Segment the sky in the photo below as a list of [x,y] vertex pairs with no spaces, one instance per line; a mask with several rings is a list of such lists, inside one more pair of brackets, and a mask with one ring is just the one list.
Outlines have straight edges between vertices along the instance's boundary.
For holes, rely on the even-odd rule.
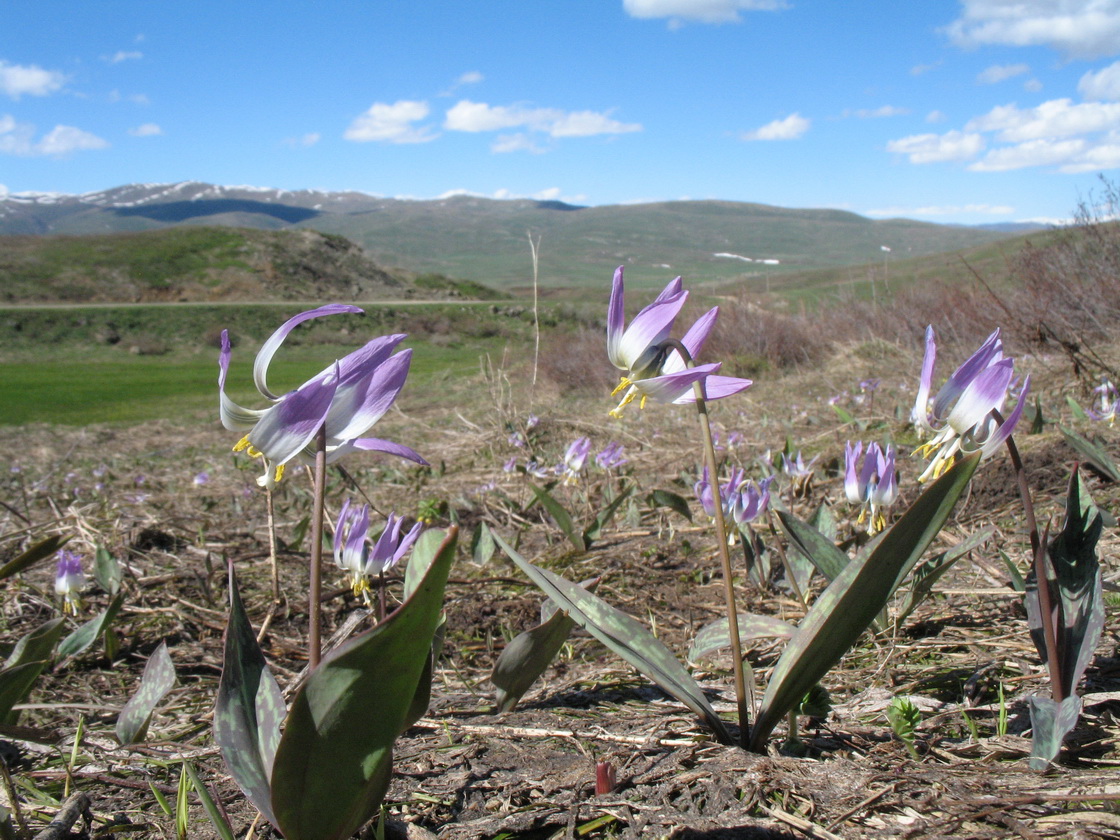
[[947,223],[1066,220],[1081,202],[1093,202],[1120,167],[1120,0],[392,0],[110,1],[6,0],[0,4],[0,194],[27,192],[86,193],[135,182],[170,183],[188,180],[287,189],[356,190],[386,197],[430,199],[455,193],[559,200],[584,205],[711,199],[848,210],[874,218],[905,217]]

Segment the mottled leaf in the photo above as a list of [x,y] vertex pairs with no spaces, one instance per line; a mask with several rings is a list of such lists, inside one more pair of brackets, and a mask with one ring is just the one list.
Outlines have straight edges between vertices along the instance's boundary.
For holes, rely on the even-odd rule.
[[896,620],[899,625],[929,596],[938,580],[949,570],[956,561],[989,539],[995,531],[994,526],[988,526],[971,534],[955,546],[938,554],[917,566],[910,577],[911,585],[898,611]]
[[102,611],[94,618],[84,623],[63,640],[58,649],[59,656],[74,656],[86,650],[107,630],[123,605],[126,593],[118,592],[106,609]]
[[699,715],[715,733],[721,743],[731,743],[731,739],[722,721],[708,703],[702,691],[688,672],[666,647],[638,622],[577,585],[544,569],[538,568],[523,558],[499,536],[494,534],[499,546],[570,618],[668,693]]
[[588,547],[580,528],[575,525],[568,511],[552,495],[542,488],[530,483],[530,487],[535,495],[537,500],[566,536],[577,551],[584,552]]
[[792,546],[803,556],[810,561],[820,574],[830,581],[834,580],[849,563],[849,558],[841,549],[836,546],[831,538],[823,534],[813,526],[800,520],[786,511],[778,510],[777,514],[782,527],[790,539]]
[[490,676],[490,681],[496,688],[496,700],[499,712],[511,711],[530,686],[538,679],[562,648],[576,624],[562,610],[556,610],[548,620],[518,635],[508,643],[500,655]]
[[481,564],[488,563],[497,549],[487,523],[481,522],[472,534],[471,551],[474,562]]
[[[457,529],[451,528],[428,564],[424,578],[416,583],[410,597],[384,621],[327,653],[296,693],[277,752],[272,777],[272,807],[285,840],[340,840],[353,834],[377,812],[389,784],[392,746],[402,730],[432,646],[433,636],[440,618],[446,579],[455,557]],[[440,532],[430,531],[422,537],[435,540]],[[418,540],[414,553],[425,549]]]
[[0,673],[0,723],[11,725],[17,724],[19,713],[12,707],[24,700],[30,692],[35,682],[48,663],[64,627],[64,619],[60,617],[46,622],[24,636],[17,642]]
[[614,516],[620,506],[631,494],[634,486],[630,486],[620,493],[613,499],[600,511],[591,524],[583,533],[583,538],[586,545],[590,547],[592,543],[600,537],[602,529],[607,525]]
[[119,562],[105,547],[98,547],[95,553],[94,562],[94,577],[100,587],[111,596],[115,596],[120,589],[123,579],[123,571]]
[[[775,638],[780,639],[789,639],[796,630],[795,626],[771,616],[739,612],[737,620],[741,642]],[[727,617],[722,617],[702,628],[696,634],[688,654],[688,661],[696,662],[708,655],[731,646]]]
[[214,713],[214,738],[233,779],[257,809],[272,823],[276,823],[271,805],[270,779],[285,709],[283,696],[266,662],[243,606],[232,564],[229,573],[230,615],[225,635],[224,661]]
[[1030,764],[1031,769],[1041,771],[1046,770],[1059,753],[1065,737],[1076,726],[1082,706],[1081,698],[1075,695],[1069,695],[1059,702],[1047,697],[1032,696],[1028,698],[1032,732]]
[[1074,419],[1081,421],[1086,421],[1090,419],[1087,414],[1077,401],[1071,396],[1067,395],[1066,400],[1073,414]]
[[1113,482],[1120,482],[1120,469],[1101,443],[1091,441],[1070,429],[1059,427],[1062,434],[1068,444],[1076,451],[1085,462],[1104,477]]
[[777,663],[766,690],[750,739],[750,750],[763,752],[768,737],[776,725],[843,656],[870,625],[892,596],[898,579],[913,567],[948,519],[957,501],[966,488],[980,460],[980,452],[961,459],[940,478],[932,484],[882,537],[871,552],[857,557],[845,567],[813,604]]
[[678,494],[671,491],[660,489],[654,489],[647,497],[647,503],[654,508],[662,507],[667,508],[679,514],[690,522],[693,522],[691,509],[687,500]]
[[115,729],[116,738],[124,746],[144,740],[154,709],[176,682],[176,672],[165,642],[161,642],[146,663],[139,688],[126,704],[119,714]]
[[17,556],[0,567],[0,580],[5,579],[25,570],[42,559],[53,556],[71,538],[67,536],[60,536],[56,535],[47,538],[35,544]]

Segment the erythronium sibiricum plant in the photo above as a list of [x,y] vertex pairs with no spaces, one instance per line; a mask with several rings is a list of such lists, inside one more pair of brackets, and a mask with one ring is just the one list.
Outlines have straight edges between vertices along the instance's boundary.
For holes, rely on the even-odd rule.
[[857,524],[868,523],[868,534],[872,536],[886,527],[886,518],[883,510],[893,504],[898,494],[897,476],[895,468],[895,449],[890,443],[884,448],[873,442],[867,446],[867,453],[863,455],[863,442],[858,442],[853,446],[849,440],[845,449],[845,494],[849,502],[861,506]]
[[917,450],[924,457],[933,457],[918,481],[937,477],[946,469],[958,452],[982,451],[982,457],[990,456],[1009,437],[1023,410],[1029,389],[1030,377],[1025,380],[1016,405],[1005,420],[1001,415],[1014,379],[1014,361],[1004,356],[999,328],[995,330],[978,350],[957,369],[931,400],[931,392],[936,354],[936,340],[933,328],[929,326],[926,331],[926,346],[917,398],[910,417],[920,436],[930,434],[934,437]]
[[309,673],[294,695],[289,710],[263,656],[239,596],[232,566],[230,570],[230,613],[222,677],[215,713],[215,738],[239,787],[288,840],[341,840],[352,835],[377,812],[390,780],[392,742],[426,710],[430,692],[434,635],[441,619],[443,592],[455,553],[456,531],[419,534],[419,525],[402,536],[402,520],[392,515],[376,544],[369,541],[369,508],[344,502],[334,534],[335,561],[350,574],[353,589],[368,600],[369,578],[401,560],[413,548],[406,570],[402,604],[374,627],[321,656],[319,637],[320,574],[327,464],[352,451],[379,451],[427,463],[408,446],[361,436],[386,412],[400,392],[408,372],[410,352],[393,353],[404,335],[379,337],[339,360],[292,392],[279,397],[269,389],[266,371],[274,354],[295,325],[324,315],[360,312],[355,306],[331,305],[304,312],[287,321],[261,348],[253,368],[258,391],[273,404],[257,411],[238,406],[224,392],[231,351],[228,335],[223,333],[219,383],[222,422],[228,428],[248,431],[238,448],[264,460],[265,472],[259,482],[270,491],[281,480],[284,466],[298,456],[314,460],[314,478],[309,599]]

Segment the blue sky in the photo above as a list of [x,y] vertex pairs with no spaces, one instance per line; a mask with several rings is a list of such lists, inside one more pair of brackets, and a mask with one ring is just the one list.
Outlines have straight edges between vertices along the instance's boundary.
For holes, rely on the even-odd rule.
[[458,190],[493,197],[555,198],[585,205],[710,198],[798,207],[839,207],[877,218],[897,216],[963,223],[1065,218],[1120,166],[1120,0],[879,0],[366,0],[362,2],[235,2],[11,0],[0,5],[0,193],[29,191],[83,193],[133,182],[199,181],[291,189],[357,190],[392,197],[435,198]]

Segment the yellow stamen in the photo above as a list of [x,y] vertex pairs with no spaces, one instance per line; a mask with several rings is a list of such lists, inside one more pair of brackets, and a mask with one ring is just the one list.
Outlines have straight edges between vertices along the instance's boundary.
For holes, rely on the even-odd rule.
[[619,384],[618,384],[612,392],[610,396],[614,397],[619,393],[632,385],[631,379],[630,381],[628,377],[622,376]]
[[239,452],[244,450],[250,447],[249,437],[246,435],[240,440],[235,444],[232,451]]
[[285,469],[286,464],[279,464],[275,469],[275,482],[278,483],[280,482],[283,476]]
[[[622,415],[621,413],[622,409],[636,398],[638,392],[635,390],[630,390],[616,408],[608,412],[608,415],[616,419],[620,419]],[[643,396],[643,404],[645,398]]]

